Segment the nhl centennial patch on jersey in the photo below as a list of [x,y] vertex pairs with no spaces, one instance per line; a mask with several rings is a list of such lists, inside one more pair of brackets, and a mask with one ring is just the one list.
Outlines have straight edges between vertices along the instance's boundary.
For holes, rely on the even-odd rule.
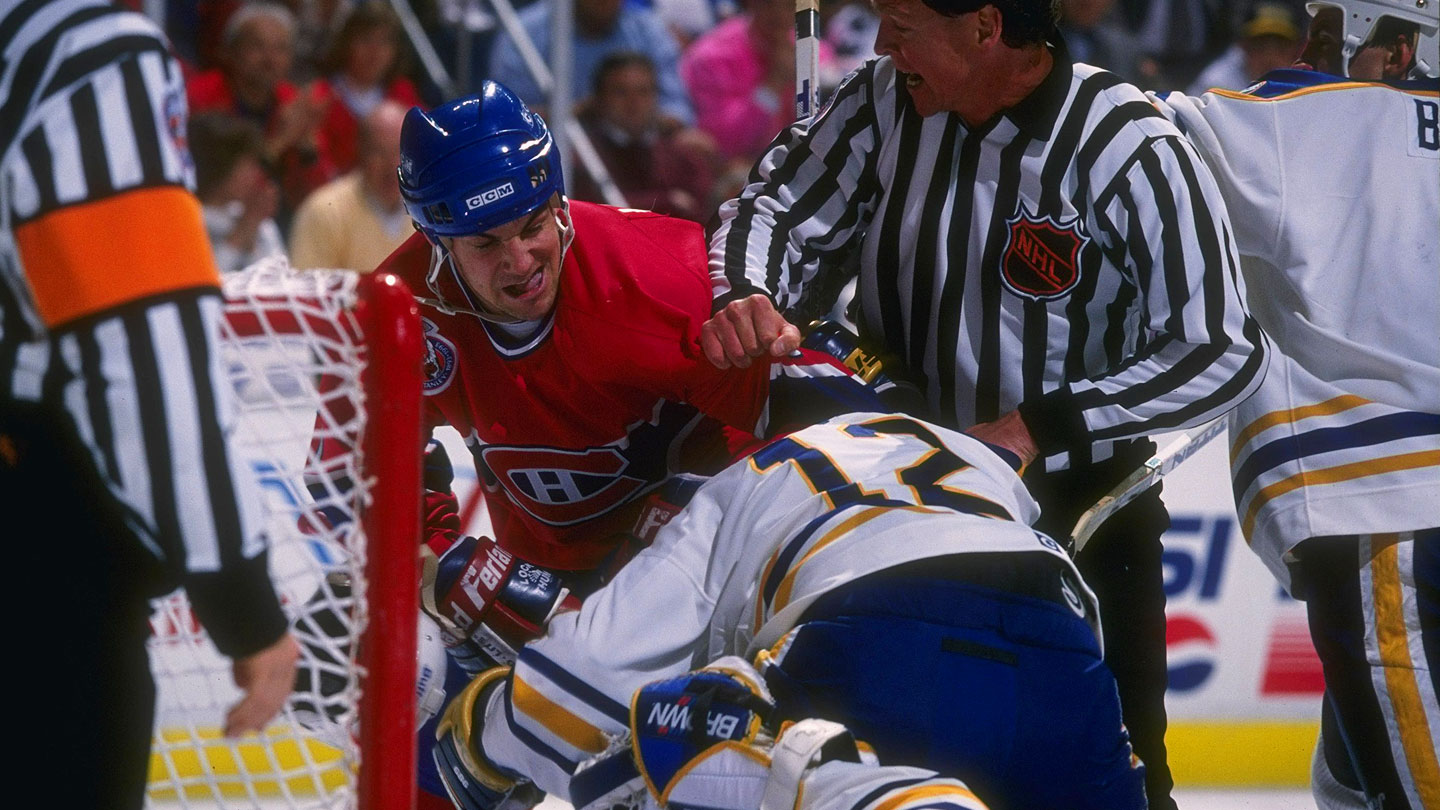
[[429,318],[421,318],[425,340],[424,371],[423,391],[427,395],[439,394],[448,388],[456,367],[456,352],[454,344],[440,334],[438,326]]
[[1013,218],[1007,219],[1008,235],[1001,259],[1002,281],[1008,289],[1017,295],[1035,300],[1049,300],[1065,296],[1076,286],[1080,277],[1078,258],[1080,250],[1089,239],[1080,232],[1078,217],[1063,221],[1031,214],[1022,200]]
[[182,159],[187,177],[193,178],[195,169],[188,142],[186,103],[183,89],[176,87],[168,89],[164,98],[162,109],[165,117],[166,129],[177,153]]

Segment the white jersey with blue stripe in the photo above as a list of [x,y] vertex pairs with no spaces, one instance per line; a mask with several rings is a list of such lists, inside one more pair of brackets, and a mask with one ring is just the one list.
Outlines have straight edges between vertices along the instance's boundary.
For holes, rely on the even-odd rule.
[[[704,484],[684,511],[606,587],[588,599],[581,610],[554,617],[545,636],[521,652],[511,682],[490,699],[482,739],[485,754],[499,765],[532,778],[543,790],[565,797],[574,765],[600,752],[628,726],[630,697],[638,687],[657,679],[679,675],[725,654],[751,655],[780,641],[817,597],[862,576],[913,561],[978,552],[1036,553],[1056,560],[1080,581],[1069,559],[1054,541],[1029,527],[1039,509],[1014,471],[982,444],[970,437],[906,417],[863,413],[838,418],[774,442]],[[1100,636],[1094,596],[1081,584],[1075,608]]]
[[1159,105],[1184,131],[1213,170],[1233,219],[1252,311],[1278,349],[1261,389],[1231,414],[1233,486],[1242,526],[1253,547],[1280,580],[1288,584],[1287,553],[1309,537],[1403,531],[1440,526],[1440,224],[1440,94],[1436,80],[1395,85],[1347,81],[1305,70],[1275,71],[1248,93],[1212,92],[1195,99],[1172,93]]

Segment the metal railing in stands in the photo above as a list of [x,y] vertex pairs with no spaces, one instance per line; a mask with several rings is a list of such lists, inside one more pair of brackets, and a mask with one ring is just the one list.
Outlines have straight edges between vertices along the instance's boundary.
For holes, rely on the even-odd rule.
[[[573,60],[573,0],[551,0],[550,63],[546,63],[521,23],[511,0],[462,0],[465,4],[486,2],[501,27],[514,43],[528,71],[547,98],[547,119],[560,148],[579,161],[596,182],[607,203],[618,206],[627,204],[585,131],[573,114],[574,100],[571,96]],[[469,69],[471,39],[477,34],[464,24],[465,11],[461,11],[462,22],[457,31],[457,67],[453,72],[447,69],[408,0],[390,0],[414,49],[431,82],[448,98],[468,92]]]

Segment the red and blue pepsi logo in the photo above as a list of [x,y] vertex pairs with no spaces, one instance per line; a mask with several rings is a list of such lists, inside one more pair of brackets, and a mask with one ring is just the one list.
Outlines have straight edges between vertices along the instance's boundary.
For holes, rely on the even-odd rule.
[[1178,692],[1188,692],[1201,688],[1214,673],[1216,666],[1216,637],[1205,623],[1196,617],[1187,615],[1176,615],[1168,618],[1166,624],[1166,641],[1168,668],[1169,689]]
[[[1162,557],[1165,596],[1169,600],[1191,597],[1201,604],[1218,602],[1222,591],[1225,570],[1235,525],[1234,520],[1227,516],[1177,514],[1172,516],[1171,527],[1166,534]],[[1167,617],[1166,636],[1169,690],[1178,693],[1194,692],[1204,688],[1216,671],[1218,658],[1218,640],[1205,619],[1197,615],[1171,611]]]

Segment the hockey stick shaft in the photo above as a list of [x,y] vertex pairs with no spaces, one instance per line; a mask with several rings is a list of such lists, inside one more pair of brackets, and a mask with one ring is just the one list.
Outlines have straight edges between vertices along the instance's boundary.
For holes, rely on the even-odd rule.
[[796,64],[796,121],[803,121],[815,114],[818,102],[818,45],[819,27],[818,0],[796,0],[795,24],[796,32],[795,54]]
[[1147,491],[1207,443],[1225,432],[1228,420],[1222,417],[1208,424],[1182,434],[1167,444],[1081,515],[1071,533],[1073,553],[1078,555],[1098,528],[1116,512]]

